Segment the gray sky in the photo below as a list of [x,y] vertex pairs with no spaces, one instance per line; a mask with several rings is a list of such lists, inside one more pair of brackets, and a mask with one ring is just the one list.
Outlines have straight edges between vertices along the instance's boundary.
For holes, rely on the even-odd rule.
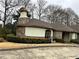
[[[47,0],[48,2],[48,4],[60,5],[61,6],[64,8],[72,8],[72,10],[74,10],[79,16],[79,0]],[[31,0],[34,2],[36,2],[36,0]]]

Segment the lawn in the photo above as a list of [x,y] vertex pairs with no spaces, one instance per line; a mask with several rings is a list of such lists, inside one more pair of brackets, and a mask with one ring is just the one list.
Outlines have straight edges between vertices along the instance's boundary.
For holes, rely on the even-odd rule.
[[24,46],[21,44],[9,42],[0,42],[0,48],[20,48]]
[[0,44],[0,48],[22,48],[35,47],[49,47],[47,46],[52,47],[66,47],[79,46],[76,44],[69,44],[59,43],[55,43],[43,44],[25,44],[19,43],[7,42],[1,42]]

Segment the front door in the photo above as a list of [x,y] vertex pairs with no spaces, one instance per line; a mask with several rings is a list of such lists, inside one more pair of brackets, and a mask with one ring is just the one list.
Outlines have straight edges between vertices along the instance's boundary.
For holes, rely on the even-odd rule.
[[65,32],[63,32],[63,38],[65,42],[69,42],[69,33]]
[[51,39],[51,31],[50,30],[46,30],[45,34],[45,38]]

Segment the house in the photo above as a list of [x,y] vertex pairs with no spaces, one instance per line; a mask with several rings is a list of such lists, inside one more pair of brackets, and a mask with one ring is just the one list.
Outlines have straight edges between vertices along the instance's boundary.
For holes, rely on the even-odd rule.
[[63,24],[58,23],[54,23],[53,25],[52,23],[53,30],[54,28],[53,33],[53,39],[61,39],[66,42],[68,42],[73,39],[76,39],[77,38],[75,34],[76,34],[76,31],[70,27],[67,26]]
[[54,38],[55,39],[61,39],[67,41],[69,41],[71,39],[76,39],[76,36],[74,34],[77,32],[75,30],[65,25],[59,24],[60,23],[51,24],[46,22],[33,19],[30,19],[28,16],[28,11],[23,7],[21,8],[20,8],[19,12],[20,10],[20,16],[17,24],[16,35],[20,37],[25,37],[38,38],[43,39],[41,38],[46,38],[51,39],[52,42]]
[[76,37],[76,39],[79,39],[79,24],[75,25],[69,26],[77,32],[74,34]]
[[53,33],[52,29],[51,24],[41,21],[35,20],[28,18],[27,14],[27,10],[24,10],[26,9],[22,7],[20,10],[20,16],[18,21],[17,26],[16,32],[17,36],[22,37],[27,37],[40,38],[40,39],[43,38],[47,38],[52,39],[53,35]]

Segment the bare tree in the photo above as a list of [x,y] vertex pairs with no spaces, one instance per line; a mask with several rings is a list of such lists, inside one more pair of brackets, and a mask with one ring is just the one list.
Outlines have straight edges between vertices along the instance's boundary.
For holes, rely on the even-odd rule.
[[37,0],[36,8],[37,6],[36,11],[37,16],[38,14],[38,18],[40,21],[42,17],[44,12],[47,1],[43,0]]
[[53,14],[56,19],[57,17],[56,21],[57,20],[61,23],[63,23],[67,25],[69,25],[69,20],[70,16],[69,15],[65,10],[66,9],[59,9],[55,11],[54,12]]
[[70,8],[68,8],[64,10],[69,14],[69,24],[72,25],[79,23],[79,18],[77,14]]
[[4,24],[5,27],[6,20],[7,21],[11,20],[11,17],[14,12],[15,9],[16,11],[16,7],[21,6],[22,5],[26,7],[28,3],[30,0],[0,0],[0,3],[2,7],[2,9],[4,9],[4,11],[2,10],[0,10],[1,13],[5,15],[4,16],[2,20]]
[[53,5],[48,5],[44,12],[45,13],[44,17],[47,18],[47,21],[50,21],[48,22],[53,23],[57,21],[58,15],[58,14],[57,10],[61,10],[61,7],[56,5],[55,6]]
[[45,12],[45,16],[43,17],[47,18],[48,22],[49,20],[50,22],[51,23],[59,22],[67,25],[72,25],[72,23],[78,23],[79,22],[79,18],[77,14],[70,8],[64,9],[59,6],[53,5],[49,5],[48,7],[47,5],[47,9],[46,7],[44,14]]
[[29,3],[27,7],[28,8],[31,15],[32,20],[33,19],[35,14],[36,13],[34,13],[36,8],[35,4],[31,3]]

